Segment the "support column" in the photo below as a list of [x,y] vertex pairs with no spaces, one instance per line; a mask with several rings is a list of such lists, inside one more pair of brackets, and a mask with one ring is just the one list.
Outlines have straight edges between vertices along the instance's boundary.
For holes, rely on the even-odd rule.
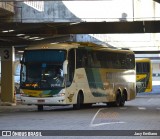
[[12,104],[15,103],[14,86],[14,58],[15,60],[14,55],[14,47],[10,47],[6,48],[2,48],[1,51],[1,99],[2,103]]

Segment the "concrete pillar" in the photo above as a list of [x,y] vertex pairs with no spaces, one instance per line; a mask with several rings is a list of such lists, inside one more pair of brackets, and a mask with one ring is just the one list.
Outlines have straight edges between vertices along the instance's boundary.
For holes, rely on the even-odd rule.
[[7,48],[2,48],[1,51],[1,100],[2,102],[10,104],[15,103],[14,86],[14,47],[9,47]]

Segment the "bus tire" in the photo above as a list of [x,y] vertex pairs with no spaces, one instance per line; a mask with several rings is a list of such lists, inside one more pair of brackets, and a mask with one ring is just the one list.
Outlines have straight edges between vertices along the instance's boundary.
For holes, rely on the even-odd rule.
[[116,97],[116,101],[114,103],[116,107],[119,107],[121,103],[121,97],[120,93],[117,93]]
[[120,105],[122,108],[125,104],[125,101],[126,97],[124,93],[122,93],[121,98]]
[[37,105],[38,111],[43,111],[43,105]]
[[82,93],[78,93],[77,99],[77,103],[75,104],[73,104],[73,109],[78,110],[80,109],[83,103],[83,94]]

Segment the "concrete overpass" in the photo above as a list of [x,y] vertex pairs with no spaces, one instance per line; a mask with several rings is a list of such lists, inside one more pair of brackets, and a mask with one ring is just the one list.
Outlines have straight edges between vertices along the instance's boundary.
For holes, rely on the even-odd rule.
[[[94,1],[90,2],[86,1],[47,1],[29,2],[21,0],[22,1],[16,0],[18,1],[14,3],[12,12],[9,11],[8,13],[13,13],[8,16],[1,16],[1,27],[0,34],[1,38],[0,40],[2,45],[14,45],[16,48],[16,45],[27,45],[30,43],[41,40],[45,41],[45,40],[54,38],[62,36],[70,34],[101,34],[107,38],[111,34],[126,33],[124,34],[133,33],[131,34],[139,33],[143,34],[150,33],[156,33],[156,34],[160,32],[159,21],[160,17],[159,12],[159,1],[149,0],[125,0],[103,1]],[[158,42],[156,35],[152,35],[156,37],[152,39],[152,42],[155,38],[157,42],[153,44],[158,46],[159,40]],[[32,37],[40,37],[35,39]],[[110,40],[102,40],[108,42]],[[140,47],[142,45],[139,43]]]
[[[0,21],[0,46],[1,50],[2,70],[2,101],[14,102],[13,97],[14,88],[13,77],[13,65],[14,47],[16,51],[23,49],[32,43],[52,42],[63,41],[92,41],[98,43],[105,43],[111,46],[117,47],[119,43],[124,43],[124,41],[118,41],[116,44],[116,40],[107,36],[115,34],[133,34],[137,33],[146,34],[155,33],[154,37],[151,39],[148,47],[152,48],[147,52],[150,53],[159,53],[159,44],[160,40],[155,40],[157,33],[160,33],[159,21],[160,17],[160,13],[159,11],[160,5],[158,0],[125,0],[103,1],[94,1],[90,2],[86,1],[45,1],[29,2],[21,0],[21,1],[18,0],[14,3],[6,3],[6,0],[5,2],[1,2]],[[139,47],[144,46],[145,41],[134,45],[134,48]],[[105,37],[102,39],[98,38],[96,37],[102,35]],[[126,47],[127,47],[133,43],[132,41],[129,45],[129,42]],[[141,53],[148,53],[144,52],[142,49]],[[158,48],[153,51],[154,47]],[[91,34],[93,35],[86,35]]]

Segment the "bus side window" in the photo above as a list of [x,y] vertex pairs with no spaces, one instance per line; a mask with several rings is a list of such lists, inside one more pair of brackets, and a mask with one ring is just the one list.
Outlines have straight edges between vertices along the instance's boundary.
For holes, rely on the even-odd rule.
[[88,66],[87,65],[87,54],[86,50],[82,49],[76,49],[76,68],[80,68]]
[[127,66],[129,69],[133,69],[135,66],[135,58],[133,54],[129,54],[126,56],[126,60]]
[[96,68],[100,68],[101,66],[100,62],[97,56],[97,52],[95,52],[97,51],[93,52],[93,57],[94,67]]
[[124,53],[125,54],[121,53],[123,54],[119,54],[120,63],[120,67],[123,69],[127,69],[126,58],[126,54]]
[[89,52],[88,53],[87,66],[88,67],[90,68],[94,66],[92,54]]
[[108,52],[107,55],[106,59],[107,65],[106,63],[107,68],[113,68],[112,55],[112,54]]
[[149,63],[145,62],[144,61],[143,66],[144,72],[150,72]]
[[84,53],[82,57],[82,67],[86,67],[87,65],[87,55]]
[[116,53],[111,53],[112,55],[111,54],[111,59],[113,67],[111,67],[117,69],[118,67],[118,63],[120,63],[116,60],[118,60],[117,55]]
[[76,49],[76,68],[81,68],[82,66],[82,60],[81,51],[78,49]]
[[118,52],[118,54],[115,54],[116,62],[116,68],[119,69],[121,68],[121,56]]

